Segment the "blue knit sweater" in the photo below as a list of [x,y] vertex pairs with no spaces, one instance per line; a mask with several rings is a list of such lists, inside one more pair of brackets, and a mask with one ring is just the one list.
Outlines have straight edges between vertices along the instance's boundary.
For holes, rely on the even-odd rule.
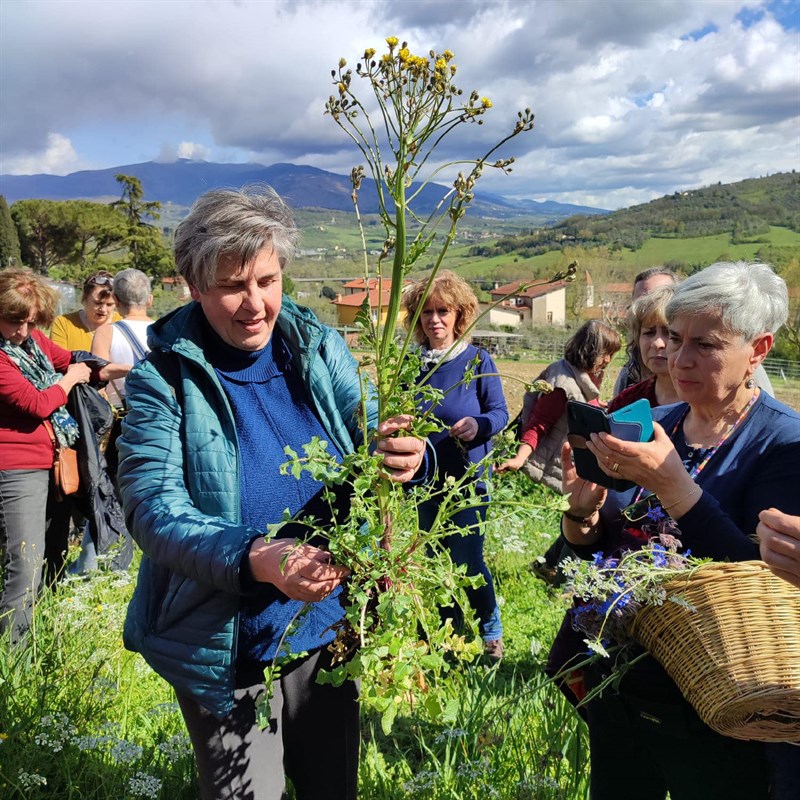
[[[313,437],[328,438],[313,409],[304,387],[293,370],[291,355],[277,329],[265,349],[249,353],[228,345],[206,324],[206,353],[229,399],[234,416],[239,446],[242,522],[252,528],[265,531],[268,525],[280,521],[285,509],[293,516],[304,510],[320,491],[320,484],[304,472],[300,479],[280,473],[280,466],[288,460],[283,450],[287,445],[299,452]],[[289,599],[271,584],[254,584],[254,593],[243,597],[239,618],[239,636],[237,650],[237,672],[246,683],[252,673],[274,658],[280,638],[303,603]],[[335,633],[329,628],[343,616],[343,609],[338,599],[341,588],[324,600],[314,604],[301,618],[295,631],[287,638],[292,654],[315,650],[333,640]]]

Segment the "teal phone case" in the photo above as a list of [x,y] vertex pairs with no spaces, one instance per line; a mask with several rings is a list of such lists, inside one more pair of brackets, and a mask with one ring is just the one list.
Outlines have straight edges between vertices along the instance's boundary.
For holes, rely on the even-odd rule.
[[620,439],[633,442],[647,442],[653,439],[654,433],[650,403],[645,399],[640,399],[608,415],[611,434]]

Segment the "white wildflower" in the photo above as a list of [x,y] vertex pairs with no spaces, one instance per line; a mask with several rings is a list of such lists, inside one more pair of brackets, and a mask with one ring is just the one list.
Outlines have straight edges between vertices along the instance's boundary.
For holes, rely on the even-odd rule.
[[25,790],[29,790],[39,786],[47,785],[47,778],[35,772],[34,773],[30,773],[20,770],[17,777],[17,781],[20,787]]
[[72,724],[66,714],[60,713],[45,716],[40,721],[40,728],[34,739],[37,745],[49,748],[54,753],[62,751],[64,747],[77,734],[77,730]]
[[153,800],[158,797],[162,784],[161,780],[147,773],[139,771],[129,779],[128,788],[132,797],[138,797],[149,798]]

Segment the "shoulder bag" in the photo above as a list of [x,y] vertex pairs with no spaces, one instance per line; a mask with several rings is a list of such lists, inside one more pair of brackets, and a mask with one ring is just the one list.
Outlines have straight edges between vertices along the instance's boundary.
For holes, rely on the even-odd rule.
[[55,484],[63,496],[73,495],[78,492],[80,485],[80,477],[77,451],[70,447],[58,447],[52,428],[47,424],[45,424],[54,446],[54,457],[53,472]]

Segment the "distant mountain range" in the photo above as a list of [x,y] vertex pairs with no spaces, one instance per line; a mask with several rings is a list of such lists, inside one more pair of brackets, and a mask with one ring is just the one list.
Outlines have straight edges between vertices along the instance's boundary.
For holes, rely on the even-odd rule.
[[[98,170],[79,171],[65,176],[45,175],[0,175],[0,191],[9,204],[22,199],[41,199],[64,200],[82,199],[105,201],[119,198],[120,190],[114,176],[121,173],[139,178],[143,185],[146,199],[188,207],[202,193],[213,188],[242,186],[247,183],[262,182],[270,184],[295,208],[319,208],[352,212],[350,177],[307,166],[282,163],[268,166],[255,163],[227,164],[181,159],[172,163],[148,162]],[[552,201],[512,200],[496,194],[476,191],[476,198],[469,210],[472,216],[508,218],[523,216],[539,224],[555,222],[577,214],[590,215],[607,213],[604,209],[560,203]],[[449,190],[446,186],[434,184],[426,187],[419,195],[418,213],[430,213]],[[364,181],[359,198],[361,213],[377,213],[377,196],[371,181]]]

